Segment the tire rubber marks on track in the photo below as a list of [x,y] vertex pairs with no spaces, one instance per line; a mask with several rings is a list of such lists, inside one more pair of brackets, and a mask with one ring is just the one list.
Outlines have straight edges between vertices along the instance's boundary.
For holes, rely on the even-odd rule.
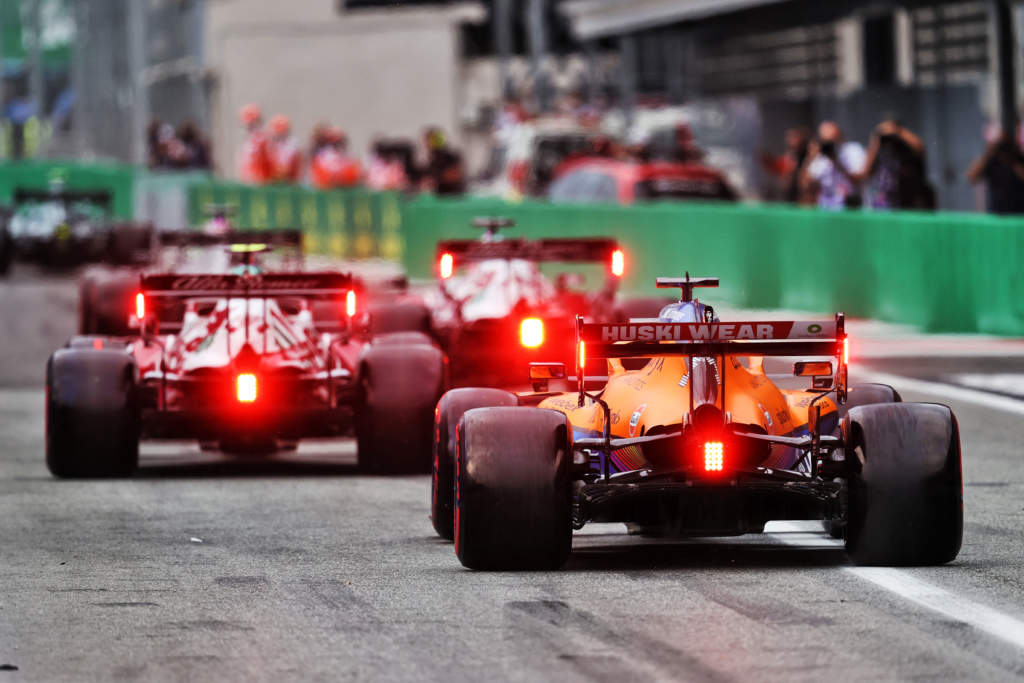
[[[990,607],[976,603],[914,576],[908,571],[882,567],[869,567],[849,566],[841,568],[850,574],[950,619],[967,624],[978,630],[1024,650],[1024,622]],[[773,522],[766,529],[766,534],[786,545],[828,547],[841,546],[842,542],[827,538],[811,530],[806,523],[788,522]]]
[[[557,656],[597,680],[621,681],[622,663],[603,662],[606,669],[600,672],[588,664],[588,660],[613,652],[626,659],[627,669],[635,674],[646,669],[654,678],[681,677],[690,681],[725,681],[731,679],[709,667],[695,656],[680,650],[665,642],[637,631],[609,625],[593,614],[573,607],[561,600],[552,599],[512,601],[505,604],[506,613],[511,617],[512,623],[533,636],[540,642],[563,651]],[[632,658],[631,653],[642,653],[641,659]],[[574,652],[574,643],[578,643],[580,652]],[[629,649],[623,649],[623,643],[629,643]],[[595,656],[594,649],[604,650]]]

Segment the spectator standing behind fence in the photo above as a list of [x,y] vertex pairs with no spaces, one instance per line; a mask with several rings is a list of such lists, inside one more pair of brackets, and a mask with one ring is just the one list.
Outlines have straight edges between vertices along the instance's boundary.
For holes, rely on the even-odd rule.
[[315,188],[322,189],[356,186],[361,181],[362,171],[359,161],[347,155],[347,139],[343,131],[336,127],[320,124],[315,129],[311,148],[310,181]]
[[1024,214],[1024,157],[1019,144],[1000,130],[996,130],[989,134],[986,148],[982,155],[971,164],[967,171],[967,177],[971,183],[986,182],[988,211],[998,214]]
[[872,134],[863,169],[857,176],[860,181],[868,185],[868,207],[879,209],[935,209],[935,194],[926,177],[925,147],[920,138],[904,126],[893,116],[887,116],[876,128]]
[[376,190],[405,190],[409,184],[403,161],[394,148],[378,139],[372,143],[366,174],[366,184],[369,189]]
[[263,184],[269,181],[273,175],[267,137],[263,129],[262,114],[259,108],[252,103],[243,107],[240,112],[240,119],[246,134],[246,138],[240,151],[239,166],[239,176],[242,181],[255,184]]
[[438,195],[455,195],[465,193],[465,177],[462,157],[457,151],[449,147],[444,133],[438,128],[432,127],[425,130],[424,139],[428,154],[427,161],[420,174],[420,180],[421,188],[427,191],[431,191]]
[[165,165],[165,154],[160,139],[160,135],[161,122],[156,119],[152,119],[147,127],[147,148],[148,156],[147,163],[150,168],[159,168]]
[[343,160],[342,156],[335,143],[331,142],[331,132],[327,124],[318,124],[314,129],[311,142],[309,175],[311,184],[318,189],[328,189],[334,186],[335,178],[339,175]]
[[301,179],[302,171],[302,154],[291,133],[291,127],[290,120],[285,115],[277,115],[271,118],[269,125],[271,135],[268,144],[268,150],[272,172],[272,181],[279,183],[296,183]]
[[348,150],[348,137],[340,128],[330,127],[329,134],[341,155],[342,161],[340,170],[336,179],[336,186],[343,187],[351,187],[359,185],[362,180],[363,172],[362,166],[358,159],[349,155]]
[[153,119],[147,128],[148,156],[148,166],[155,169],[211,169],[211,158],[208,145],[194,122],[186,122],[180,125],[176,132],[172,125]]
[[211,166],[211,157],[209,145],[200,132],[198,127],[194,122],[188,121],[179,126],[177,133],[177,139],[181,142],[179,166],[185,168],[210,170]]
[[861,144],[851,141],[844,141],[841,129],[835,122],[825,121],[819,125],[818,138],[810,143],[806,160],[800,172],[801,189],[815,197],[817,205],[821,208],[834,210],[861,205],[858,176],[864,167],[865,151]]
[[801,190],[800,173],[808,154],[810,134],[806,128],[791,128],[786,130],[784,136],[785,152],[778,156],[765,153],[762,157],[762,163],[766,172],[770,174],[772,182],[767,192],[771,197],[788,203],[801,204],[807,203],[805,195]]

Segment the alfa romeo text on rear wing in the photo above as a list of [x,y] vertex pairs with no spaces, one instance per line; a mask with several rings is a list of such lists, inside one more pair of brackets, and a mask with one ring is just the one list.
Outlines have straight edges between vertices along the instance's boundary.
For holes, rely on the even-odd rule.
[[140,280],[140,291],[144,297],[196,298],[211,297],[244,298],[287,297],[320,298],[336,298],[347,297],[354,289],[354,280],[350,274],[328,272],[313,273],[276,273],[256,275],[216,274],[163,274],[142,276]]

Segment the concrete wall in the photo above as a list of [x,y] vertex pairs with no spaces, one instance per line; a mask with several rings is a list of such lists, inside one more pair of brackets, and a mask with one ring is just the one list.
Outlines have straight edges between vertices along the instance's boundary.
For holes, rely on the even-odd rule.
[[266,117],[279,113],[291,116],[294,132],[305,148],[313,125],[322,120],[342,127],[349,136],[351,150],[362,157],[375,134],[417,137],[424,125],[435,124],[457,136],[460,93],[458,24],[484,19],[484,10],[474,3],[455,4],[442,8],[339,11],[337,0],[302,0],[294,3],[277,0],[209,0],[205,41],[206,60],[212,70],[211,117],[217,171],[224,177],[237,177],[238,148],[244,136],[237,119],[238,110],[249,101],[261,106]]

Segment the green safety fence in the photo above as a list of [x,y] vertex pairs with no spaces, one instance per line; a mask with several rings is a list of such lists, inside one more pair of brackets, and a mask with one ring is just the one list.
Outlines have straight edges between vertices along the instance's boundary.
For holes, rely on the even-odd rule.
[[843,311],[849,315],[906,323],[933,332],[975,332],[1024,336],[1024,219],[971,214],[890,212],[826,212],[800,208],[672,203],[631,207],[554,205],[543,202],[506,203],[493,200],[419,198],[403,206],[404,262],[411,276],[429,276],[433,269],[434,245],[440,237],[469,237],[479,233],[468,225],[473,215],[498,214],[516,218],[515,234],[525,236],[615,236],[624,246],[628,260],[625,290],[637,294],[653,293],[655,276],[720,276],[721,289],[703,293],[709,301],[723,301],[741,307],[799,309],[813,311]]
[[721,288],[705,294],[706,299],[749,308],[782,308],[815,311],[844,311],[847,315],[900,322],[934,332],[975,332],[1024,336],[1024,219],[971,214],[890,212],[827,212],[798,208],[687,203],[665,203],[637,206],[554,205],[540,201],[509,203],[496,199],[441,199],[425,196],[407,199],[399,195],[358,190],[326,192],[294,187],[255,187],[226,183],[203,183],[189,189],[189,212],[194,225],[202,222],[203,206],[224,203],[237,207],[236,224],[251,227],[302,227],[310,250],[342,258],[383,258],[402,262],[412,278],[431,278],[438,239],[477,236],[469,221],[476,215],[504,215],[517,219],[513,234],[524,236],[614,236],[624,245],[628,261],[624,291],[637,295],[655,294],[654,277],[684,275],[721,277]]
[[113,212],[116,217],[128,219],[133,216],[133,194],[137,168],[122,164],[90,164],[50,160],[25,160],[0,163],[0,203],[10,202],[15,189],[51,189],[57,186],[75,190],[106,190],[111,192],[113,200]]
[[340,258],[379,258],[402,262],[405,250],[403,242],[401,196],[390,193],[377,193],[359,189],[325,192],[297,186],[269,186],[257,187],[240,184],[217,182],[196,184],[189,189],[189,220],[194,225],[200,225],[204,220],[208,208],[217,205],[229,205],[234,209],[233,223],[248,228],[303,228],[306,249]]

